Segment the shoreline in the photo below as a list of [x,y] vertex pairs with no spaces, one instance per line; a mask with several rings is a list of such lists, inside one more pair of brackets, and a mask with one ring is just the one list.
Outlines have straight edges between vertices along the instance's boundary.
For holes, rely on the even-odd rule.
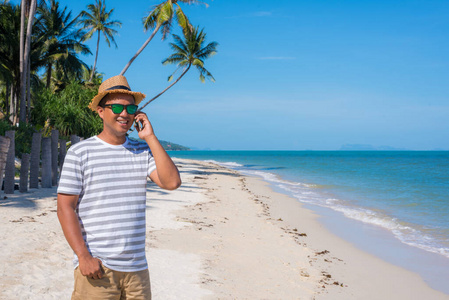
[[440,254],[426,251],[422,249],[405,244],[392,235],[390,231],[372,224],[368,224],[355,220],[346,217],[337,212],[330,209],[318,207],[311,207],[310,209],[319,214],[318,221],[324,225],[327,230],[348,242],[352,244],[360,250],[375,256],[386,262],[417,274],[432,288],[449,296],[449,287],[447,284],[447,278],[449,278],[449,259]]
[[[435,252],[436,248],[426,249],[420,244],[410,244],[401,240],[391,227],[380,226],[377,221],[383,221],[379,219],[365,221],[355,217],[347,216],[345,211],[332,206],[320,205],[321,202],[309,201],[307,191],[302,193],[301,189],[293,190],[289,186],[299,184],[284,178],[280,175],[270,171],[260,171],[247,168],[243,162],[227,158],[226,163],[213,160],[202,160],[202,161],[215,163],[223,167],[238,171],[244,175],[257,177],[268,183],[273,191],[291,197],[318,215],[318,221],[334,234],[347,241],[364,251],[374,255],[385,261],[418,274],[433,288],[449,295],[449,289],[444,278],[449,278],[449,260],[444,254]],[[391,223],[395,223],[400,227],[404,225],[393,219]],[[312,182],[311,186],[320,186],[320,182]],[[327,195],[322,197],[336,197]]]
[[[257,236],[257,240],[267,239],[257,247],[248,245],[252,252],[258,253],[268,244],[282,245],[290,250],[288,259],[293,260],[282,265],[283,271],[295,269],[290,275],[277,273],[279,291],[285,292],[284,297],[276,293],[268,297],[266,292],[258,296],[270,299],[280,298],[341,299],[371,299],[388,298],[403,299],[416,298],[449,299],[448,295],[430,288],[417,274],[389,263],[361,250],[327,230],[318,220],[319,216],[314,212],[306,208],[294,198],[273,191],[268,183],[259,178],[243,175],[236,171],[212,163],[182,159],[176,161],[193,162],[204,168],[196,183],[204,189],[213,200],[197,207],[189,207],[177,212],[180,218],[188,218],[197,228],[188,227],[178,231],[162,231],[161,236],[171,236],[168,241],[162,240],[173,246],[173,241],[182,240],[175,246],[179,249],[208,257],[204,261],[213,261],[214,256],[202,250],[205,245],[193,247],[188,244],[188,240],[205,239],[204,232],[213,231],[207,235],[207,240],[214,240],[219,232],[221,243],[214,244],[209,241],[209,248],[220,249],[224,244],[236,242],[231,238],[225,243],[224,238],[230,220],[223,221],[224,216],[231,214],[224,204],[226,198],[233,205],[240,208],[240,202],[231,201],[234,194],[239,190],[237,198],[254,202],[251,212],[259,211],[254,217],[259,220],[258,226],[266,227],[272,233],[268,237],[260,236],[261,232],[253,227],[246,229],[250,232],[242,233],[246,236]],[[224,298],[231,297],[226,291],[238,289],[241,293],[247,293],[252,283],[259,282],[259,286],[270,286],[270,280],[264,283],[264,276],[259,278],[252,273],[253,281],[243,280],[245,284],[240,289],[236,288],[240,283],[235,280],[229,285],[229,278],[220,282],[205,282],[204,287],[214,291],[215,296]],[[212,266],[223,272],[225,268],[231,268],[237,260],[230,259],[219,268],[218,264]],[[245,298],[255,298],[257,294],[237,294],[231,296]],[[274,262],[265,264],[267,272],[274,273]],[[275,247],[266,253],[266,257],[275,255],[280,250]],[[211,212],[214,217],[218,212],[222,213],[221,219],[216,217],[211,221],[206,212]],[[295,281],[295,286],[289,286],[286,281]],[[242,228],[234,228],[237,237]],[[264,265],[259,262],[255,268],[262,269]],[[221,187],[214,187],[214,181],[219,182]],[[248,264],[251,260],[249,256],[243,261]],[[243,271],[235,265],[236,273]],[[242,256],[243,248],[236,256]],[[207,220],[206,227],[200,226]],[[210,265],[206,264],[205,268],[210,269]],[[229,182],[227,188],[223,182]],[[297,291],[298,285],[303,287]],[[245,239],[238,242],[245,243]]]
[[[444,176],[444,161],[438,164],[437,170],[433,171],[432,158],[440,159],[444,156],[429,154],[429,150],[416,155],[409,152],[399,155],[389,152],[379,155],[372,152],[355,151],[348,155],[348,151],[333,151],[329,153],[324,151],[197,151],[183,152],[171,152],[171,155],[181,158],[194,159],[216,163],[250,176],[260,177],[271,184],[274,190],[291,196],[312,209],[323,207],[328,208],[351,219],[383,228],[404,244],[449,258],[449,242],[447,234],[448,224],[445,217],[449,211],[449,205],[445,204],[447,197],[444,188],[448,183],[441,180]],[[436,173],[441,173],[440,177],[435,178],[435,182],[429,179]],[[395,170],[393,175],[388,175],[389,166]],[[410,162],[404,167],[400,167],[403,160]],[[391,158],[393,165],[386,164]],[[367,161],[366,168],[360,165]],[[424,172],[417,172],[421,167]],[[387,174],[382,174],[383,169]]]
[[259,177],[266,182],[274,192],[286,195],[293,198],[305,208],[317,214],[317,220],[326,227],[327,230],[348,242],[354,245],[361,250],[377,257],[387,262],[415,273],[421,276],[426,283],[434,289],[449,295],[449,287],[446,283],[446,278],[449,278],[449,259],[445,256],[441,254],[425,250],[420,247],[410,245],[401,241],[389,230],[383,227],[370,223],[365,222],[345,216],[343,212],[335,210],[329,207],[325,207],[308,203],[303,203],[297,199],[290,193],[261,176]]
[[[176,191],[165,191],[158,188],[152,183],[148,183],[147,220],[147,255],[154,299],[337,299],[449,299],[449,296],[430,288],[417,274],[391,264],[359,249],[350,243],[332,233],[320,222],[317,214],[291,197],[274,191],[267,182],[212,163],[193,160],[175,158],[183,180],[182,186]],[[0,299],[43,299],[69,299],[73,285],[72,251],[65,240],[56,217],[56,188],[35,190],[22,194],[7,195],[7,199],[0,198],[0,237],[3,251],[0,255]]]

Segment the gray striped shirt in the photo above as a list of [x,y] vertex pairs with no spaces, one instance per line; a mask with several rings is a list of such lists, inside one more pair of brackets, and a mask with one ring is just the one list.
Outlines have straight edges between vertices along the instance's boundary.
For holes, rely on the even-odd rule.
[[[79,199],[76,210],[80,223],[84,240],[92,256],[99,258],[105,266],[116,271],[131,272],[143,270],[148,267],[145,255],[145,230],[146,188],[147,178],[156,168],[151,152],[147,144],[127,139],[123,145],[110,145],[95,136],[76,144],[70,148],[66,155],[57,193],[79,195]],[[74,265],[78,266],[78,259],[75,254]]]

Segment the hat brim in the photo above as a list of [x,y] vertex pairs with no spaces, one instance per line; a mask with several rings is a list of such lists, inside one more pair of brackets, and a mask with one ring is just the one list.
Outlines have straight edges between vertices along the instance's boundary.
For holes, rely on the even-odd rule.
[[113,89],[115,90],[104,91],[96,95],[91,101],[88,107],[93,111],[97,111],[96,110],[100,101],[108,94],[114,94],[118,93],[129,94],[133,96],[135,100],[135,104],[137,105],[147,96],[144,94],[139,92],[135,92],[127,90],[121,89]]

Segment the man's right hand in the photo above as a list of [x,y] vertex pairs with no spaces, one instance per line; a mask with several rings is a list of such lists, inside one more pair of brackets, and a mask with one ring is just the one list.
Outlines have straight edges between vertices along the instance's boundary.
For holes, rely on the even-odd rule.
[[102,278],[104,273],[100,259],[92,257],[87,248],[81,232],[80,223],[75,211],[79,199],[79,195],[64,194],[58,193],[57,202],[57,215],[66,238],[69,244],[78,257],[79,261],[79,269],[82,275],[94,279],[98,279]]
[[90,256],[83,257],[79,257],[79,268],[82,275],[93,279],[101,279],[102,277],[104,272],[101,264],[101,260],[97,258],[95,258],[89,255]]

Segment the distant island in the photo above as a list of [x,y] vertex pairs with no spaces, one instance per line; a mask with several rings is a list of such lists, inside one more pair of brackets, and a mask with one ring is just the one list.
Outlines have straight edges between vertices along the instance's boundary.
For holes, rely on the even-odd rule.
[[166,141],[160,140],[161,145],[162,145],[165,150],[180,151],[187,151],[191,150],[190,148],[177,144]]
[[[167,141],[159,140],[159,141],[165,150],[176,151],[190,151],[191,149],[187,147]],[[143,140],[139,138],[129,137],[130,139],[139,141],[144,142]]]
[[341,146],[340,150],[347,151],[404,151],[409,149],[403,148],[397,148],[389,146],[375,146],[367,144],[346,144]]

